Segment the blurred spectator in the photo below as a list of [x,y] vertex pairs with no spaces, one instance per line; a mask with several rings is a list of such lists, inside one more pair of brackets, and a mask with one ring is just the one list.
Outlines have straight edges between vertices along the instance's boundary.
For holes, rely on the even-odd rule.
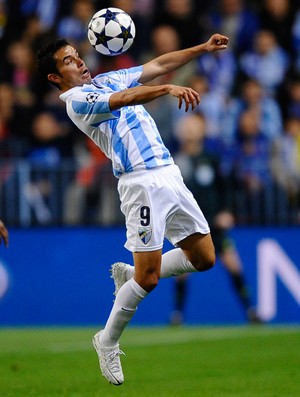
[[[134,42],[130,48],[127,53],[135,60],[136,60],[141,56],[142,52],[149,50],[151,47],[151,43],[149,39],[151,35],[152,19],[152,13],[149,12],[149,10],[143,8],[143,2],[139,0],[111,0],[111,6],[122,9],[130,15],[134,23],[136,29],[136,33],[135,37]],[[145,3],[144,6],[148,6]]]
[[241,55],[240,60],[240,67],[242,72],[249,78],[257,80],[268,93],[276,96],[284,82],[285,77],[290,65],[290,59],[286,51],[281,47],[279,45],[273,32],[265,30],[260,30],[255,34],[253,50],[250,50]]
[[15,117],[14,108],[14,91],[13,86],[7,83],[0,83],[0,206],[5,195],[4,188],[10,180],[14,172],[14,167],[12,163],[13,159],[19,156],[23,148],[22,145],[23,141],[15,138],[17,138],[14,134],[12,128]]
[[73,159],[73,152],[71,132],[66,126],[60,122],[56,115],[47,111],[45,111],[36,115],[33,121],[31,133],[31,145],[27,155],[28,158],[32,164],[41,165],[46,165],[50,167],[54,167],[60,163],[64,159]]
[[63,17],[58,21],[57,26],[57,35],[61,37],[65,37],[75,44],[80,49],[82,43],[87,41],[87,27],[90,20],[96,11],[93,0],[76,0],[72,2],[72,6],[70,15]]
[[234,161],[236,176],[249,192],[259,192],[264,186],[270,182],[269,164],[270,158],[270,141],[260,129],[259,114],[255,109],[247,109],[240,114],[237,134],[236,145],[237,152]]
[[287,89],[288,97],[286,101],[286,106],[287,110],[286,111],[287,117],[292,117],[299,118],[300,120],[300,74],[298,79],[291,80],[287,86]]
[[81,57],[85,58],[92,73],[94,74],[99,66],[100,56],[90,44],[87,38],[87,28],[90,21],[96,10],[93,0],[76,0],[72,2],[70,13],[64,16],[58,20],[56,32],[57,36],[67,38],[71,42],[72,42],[79,52]]
[[3,37],[5,29],[7,22],[7,14],[5,2],[4,0],[0,0],[0,39]]
[[[174,129],[174,125],[181,112],[178,109],[178,103],[172,96],[164,96],[144,105],[146,108],[154,118],[161,132],[162,139],[171,151],[175,150]],[[158,56],[168,52],[179,50],[179,36],[175,28],[169,25],[158,25],[152,30],[151,41],[152,45],[150,54],[147,52],[143,54],[143,58],[140,63],[144,63]],[[153,84],[173,84],[186,85],[190,76],[194,74],[196,67],[196,62],[191,61],[177,71],[167,74],[156,80]]]
[[52,28],[56,21],[60,0],[20,0],[20,5],[22,13],[25,17],[33,15],[37,15],[41,24],[44,28],[48,29]]
[[255,109],[246,110],[240,115],[239,122],[239,126],[236,143],[233,147],[232,152],[232,169],[236,190],[235,194],[239,196],[238,203],[240,207],[238,211],[244,219],[238,221],[249,224],[262,224],[270,222],[270,213],[275,214],[279,204],[275,200],[280,200],[281,196],[273,180],[270,168],[271,162],[271,142],[260,129],[259,114]]
[[291,58],[293,55],[292,28],[294,23],[295,15],[295,8],[293,4],[292,0],[263,0],[262,9],[260,13],[261,27],[263,30],[267,30],[272,31],[275,36],[279,46],[285,49],[289,54]]
[[243,0],[218,0],[216,5],[208,15],[207,24],[207,30],[211,31],[219,31],[230,38],[230,46],[236,55],[251,50],[254,36],[259,28],[259,21],[258,14],[249,7],[247,1]]
[[34,75],[35,71],[34,64],[34,57],[31,48],[25,43],[21,41],[14,41],[7,48],[6,58],[3,60],[1,73],[4,73],[0,76],[1,81],[9,83],[13,87],[14,93],[13,99],[14,105],[14,118],[13,122],[14,128],[14,133],[24,137],[28,134],[28,125],[30,125],[32,118],[35,112],[34,108],[37,103],[37,99],[33,90],[34,82]]
[[55,28],[48,29],[42,25],[38,17],[34,14],[27,17],[24,22],[24,28],[22,34],[21,41],[25,43],[30,47],[35,54],[40,47],[40,46],[49,40],[56,38]]
[[[211,138],[212,137],[219,137],[219,139],[224,140],[227,135],[225,122],[226,118],[228,97],[222,92],[217,90],[210,90],[209,85],[207,79],[204,75],[196,73],[191,76],[187,83],[188,87],[189,86],[199,93],[200,97],[200,103],[195,111],[201,113],[205,119],[206,125],[206,136]],[[186,116],[186,114],[181,112],[182,113],[175,113],[181,118]]]
[[300,9],[299,7],[297,13],[296,11],[295,20],[292,29],[292,34],[293,46],[295,54],[295,64],[293,65],[293,69],[294,73],[300,75]]
[[[242,264],[234,243],[227,232],[234,226],[234,217],[228,209],[226,201],[226,191],[229,187],[226,183],[221,174],[221,161],[219,156],[215,150],[210,150],[215,147],[209,140],[206,135],[206,126],[204,118],[200,115],[190,114],[177,125],[176,135],[180,142],[178,151],[175,157],[175,161],[181,170],[185,182],[192,192],[204,213],[210,225],[212,238],[214,242],[216,253],[231,279],[234,290],[245,311],[246,317],[250,322],[257,323],[261,322],[252,305],[248,286],[246,284]],[[171,315],[171,324],[180,324],[184,319],[184,310],[187,294],[187,275],[176,278],[174,302],[174,310]]]
[[32,86],[31,85],[33,77],[34,71],[34,58],[33,53],[30,47],[25,43],[21,41],[15,41],[10,44],[7,51],[7,64],[6,75],[7,81],[9,81],[13,84],[15,91],[16,101],[20,106],[29,107],[33,106],[36,100],[31,90]]
[[154,12],[154,4],[155,0],[134,0],[135,6],[137,13],[146,17],[152,17]]
[[[155,57],[159,56],[168,52],[173,51],[179,50],[180,46],[180,37],[176,29],[170,25],[157,25],[152,31],[150,39],[151,45],[150,51],[145,51],[139,62],[144,63]],[[160,84],[167,83],[171,83],[181,85],[186,85],[192,74],[196,71],[197,65],[197,61],[191,61],[180,69],[169,74],[159,81]]]
[[0,37],[0,50],[3,55],[11,42],[21,39],[23,32],[26,18],[22,10],[21,5],[21,0],[0,0],[2,16],[3,20],[2,21],[4,28]]
[[202,41],[204,33],[199,15],[195,12],[193,0],[164,0],[162,1],[156,1],[155,16],[153,21],[154,27],[158,25],[170,25],[177,31],[179,38],[179,49],[186,48],[196,45]]
[[86,138],[84,141],[75,146],[75,157],[77,164],[77,171],[74,179],[66,188],[64,198],[64,212],[63,217],[65,225],[88,225],[93,224],[110,225],[120,223],[123,219],[121,216],[119,201],[115,194],[116,184],[116,179],[111,173],[111,166],[109,161],[106,157],[90,139]]
[[[258,120],[258,128],[265,137],[280,142],[283,134],[282,120],[300,118],[300,8],[297,0],[264,0],[260,2],[241,0],[214,0],[209,3],[199,0],[109,0],[105,4],[99,0],[64,2],[60,0],[0,0],[0,126],[1,188],[11,182],[7,197],[15,191],[13,158],[21,158],[36,150],[36,141],[32,140],[30,127],[40,113],[52,113],[62,129],[69,128],[70,123],[55,90],[36,73],[34,56],[38,47],[60,34],[80,43],[80,52],[94,75],[109,70],[133,66],[145,62],[148,58],[183,46],[200,43],[202,37],[216,31],[227,34],[230,38],[230,48],[224,52],[208,56],[204,55],[196,62],[156,83],[172,83],[192,86],[200,93],[201,101],[197,110],[205,116],[208,138],[221,138],[225,146],[221,146],[222,172],[229,176],[233,169],[233,160],[237,154],[236,139],[239,135],[239,120],[244,111],[254,111]],[[135,40],[129,51],[117,57],[105,57],[96,52],[86,39],[86,26],[94,12],[109,5],[120,8],[132,15],[137,30]],[[165,142],[174,153],[178,144],[174,135],[175,125],[186,115],[178,112],[176,104],[168,97],[163,97],[146,106],[159,125]],[[104,183],[111,186],[104,176],[105,161],[91,179],[88,197],[90,208],[89,220],[98,210],[97,221],[105,218],[103,213],[115,199],[103,200],[103,193],[94,193]],[[91,150],[79,151],[76,144],[76,163],[79,169],[77,173],[86,175],[85,168],[94,169],[96,161]],[[68,134],[64,139],[65,147],[73,147],[73,137]],[[106,223],[112,222],[113,216],[108,208]],[[241,185],[237,184],[235,192],[241,194]],[[288,139],[284,133],[284,146]]]
[[14,99],[15,101],[14,89],[12,85],[8,83],[0,83],[0,151],[0,158],[12,158],[22,156],[22,152],[23,152],[26,145],[26,138],[18,134],[18,131],[15,131],[16,123],[16,119],[18,116],[17,108],[16,110]]
[[253,109],[258,114],[259,122],[259,129],[263,131],[264,135],[270,139],[272,139],[281,135],[283,128],[283,124],[281,110],[277,102],[274,98],[267,94],[261,83],[253,79],[248,79],[243,82],[240,87],[241,92],[239,96],[233,97],[229,100],[226,117],[226,138],[228,142],[233,140],[236,138],[238,129],[238,121],[241,115],[244,111]]
[[292,210],[293,218],[289,221],[300,223],[300,117],[295,117],[291,116],[285,123],[285,133],[280,137],[274,141],[272,153],[272,171],[276,181],[284,190],[287,194],[290,206]]
[[[13,86],[7,83],[0,83],[0,110],[1,108],[0,117],[0,136],[1,148],[4,141],[10,138],[11,132],[11,124],[13,117],[14,93]],[[0,154],[3,156],[3,153]]]
[[237,61],[235,56],[233,52],[229,48],[224,52],[209,54],[204,54],[198,58],[197,63],[197,70],[199,74],[205,75],[208,81],[210,91],[218,91],[226,97],[232,94],[232,93],[236,79],[237,71]]
[[[175,162],[181,170],[184,179],[187,185],[192,192],[200,206],[208,221],[210,223],[217,212],[225,206],[226,198],[224,179],[222,178],[220,165],[221,161],[219,154],[219,143],[217,139],[211,139],[206,136],[206,126],[204,117],[199,114],[189,114],[181,120],[176,127],[176,137],[179,143],[178,151],[174,155]],[[219,200],[222,195],[222,202]]]
[[[32,210],[32,215],[34,223],[43,225],[53,223],[59,223],[62,218],[62,203],[60,199],[61,194],[57,190],[57,176],[63,168],[64,160],[68,160],[68,164],[72,170],[73,147],[70,145],[71,141],[68,135],[69,131],[65,130],[63,125],[59,123],[55,115],[48,112],[42,112],[35,117],[32,126],[31,145],[26,156],[31,166],[30,181],[24,185],[23,190],[25,196]],[[59,189],[64,189],[66,185],[61,185]],[[66,177],[65,183],[68,181]]]

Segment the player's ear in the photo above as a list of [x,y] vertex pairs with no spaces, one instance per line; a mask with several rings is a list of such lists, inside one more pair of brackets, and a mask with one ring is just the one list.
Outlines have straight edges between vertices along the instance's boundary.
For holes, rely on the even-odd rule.
[[60,84],[61,82],[61,77],[57,74],[53,73],[49,73],[47,77],[49,81],[56,84]]

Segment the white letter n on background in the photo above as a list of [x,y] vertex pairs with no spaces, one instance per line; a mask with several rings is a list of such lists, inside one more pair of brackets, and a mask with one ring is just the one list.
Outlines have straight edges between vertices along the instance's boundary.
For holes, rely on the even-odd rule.
[[278,277],[286,287],[300,307],[300,273],[295,265],[275,240],[269,239],[264,239],[259,242],[257,250],[258,258],[258,305],[257,310],[264,321],[272,320],[276,316],[277,310],[277,298],[276,277]]

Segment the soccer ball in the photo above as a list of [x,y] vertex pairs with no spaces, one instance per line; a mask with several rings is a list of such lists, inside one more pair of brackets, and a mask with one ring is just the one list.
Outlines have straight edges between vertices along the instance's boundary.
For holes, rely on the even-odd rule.
[[127,13],[120,9],[111,7],[103,9],[94,14],[88,25],[88,34],[87,32],[88,39],[92,46],[100,53],[104,55],[113,56],[119,55],[127,51],[134,41],[135,35],[135,25],[131,18]]

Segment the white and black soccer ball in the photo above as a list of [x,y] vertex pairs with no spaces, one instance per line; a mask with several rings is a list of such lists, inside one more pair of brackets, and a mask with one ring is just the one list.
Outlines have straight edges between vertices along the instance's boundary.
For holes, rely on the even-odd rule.
[[94,14],[94,15],[89,23],[87,35],[90,43],[98,52],[104,55],[113,56],[119,55],[127,51],[134,41],[136,31],[134,23],[131,17],[121,9],[110,7],[101,10]]

